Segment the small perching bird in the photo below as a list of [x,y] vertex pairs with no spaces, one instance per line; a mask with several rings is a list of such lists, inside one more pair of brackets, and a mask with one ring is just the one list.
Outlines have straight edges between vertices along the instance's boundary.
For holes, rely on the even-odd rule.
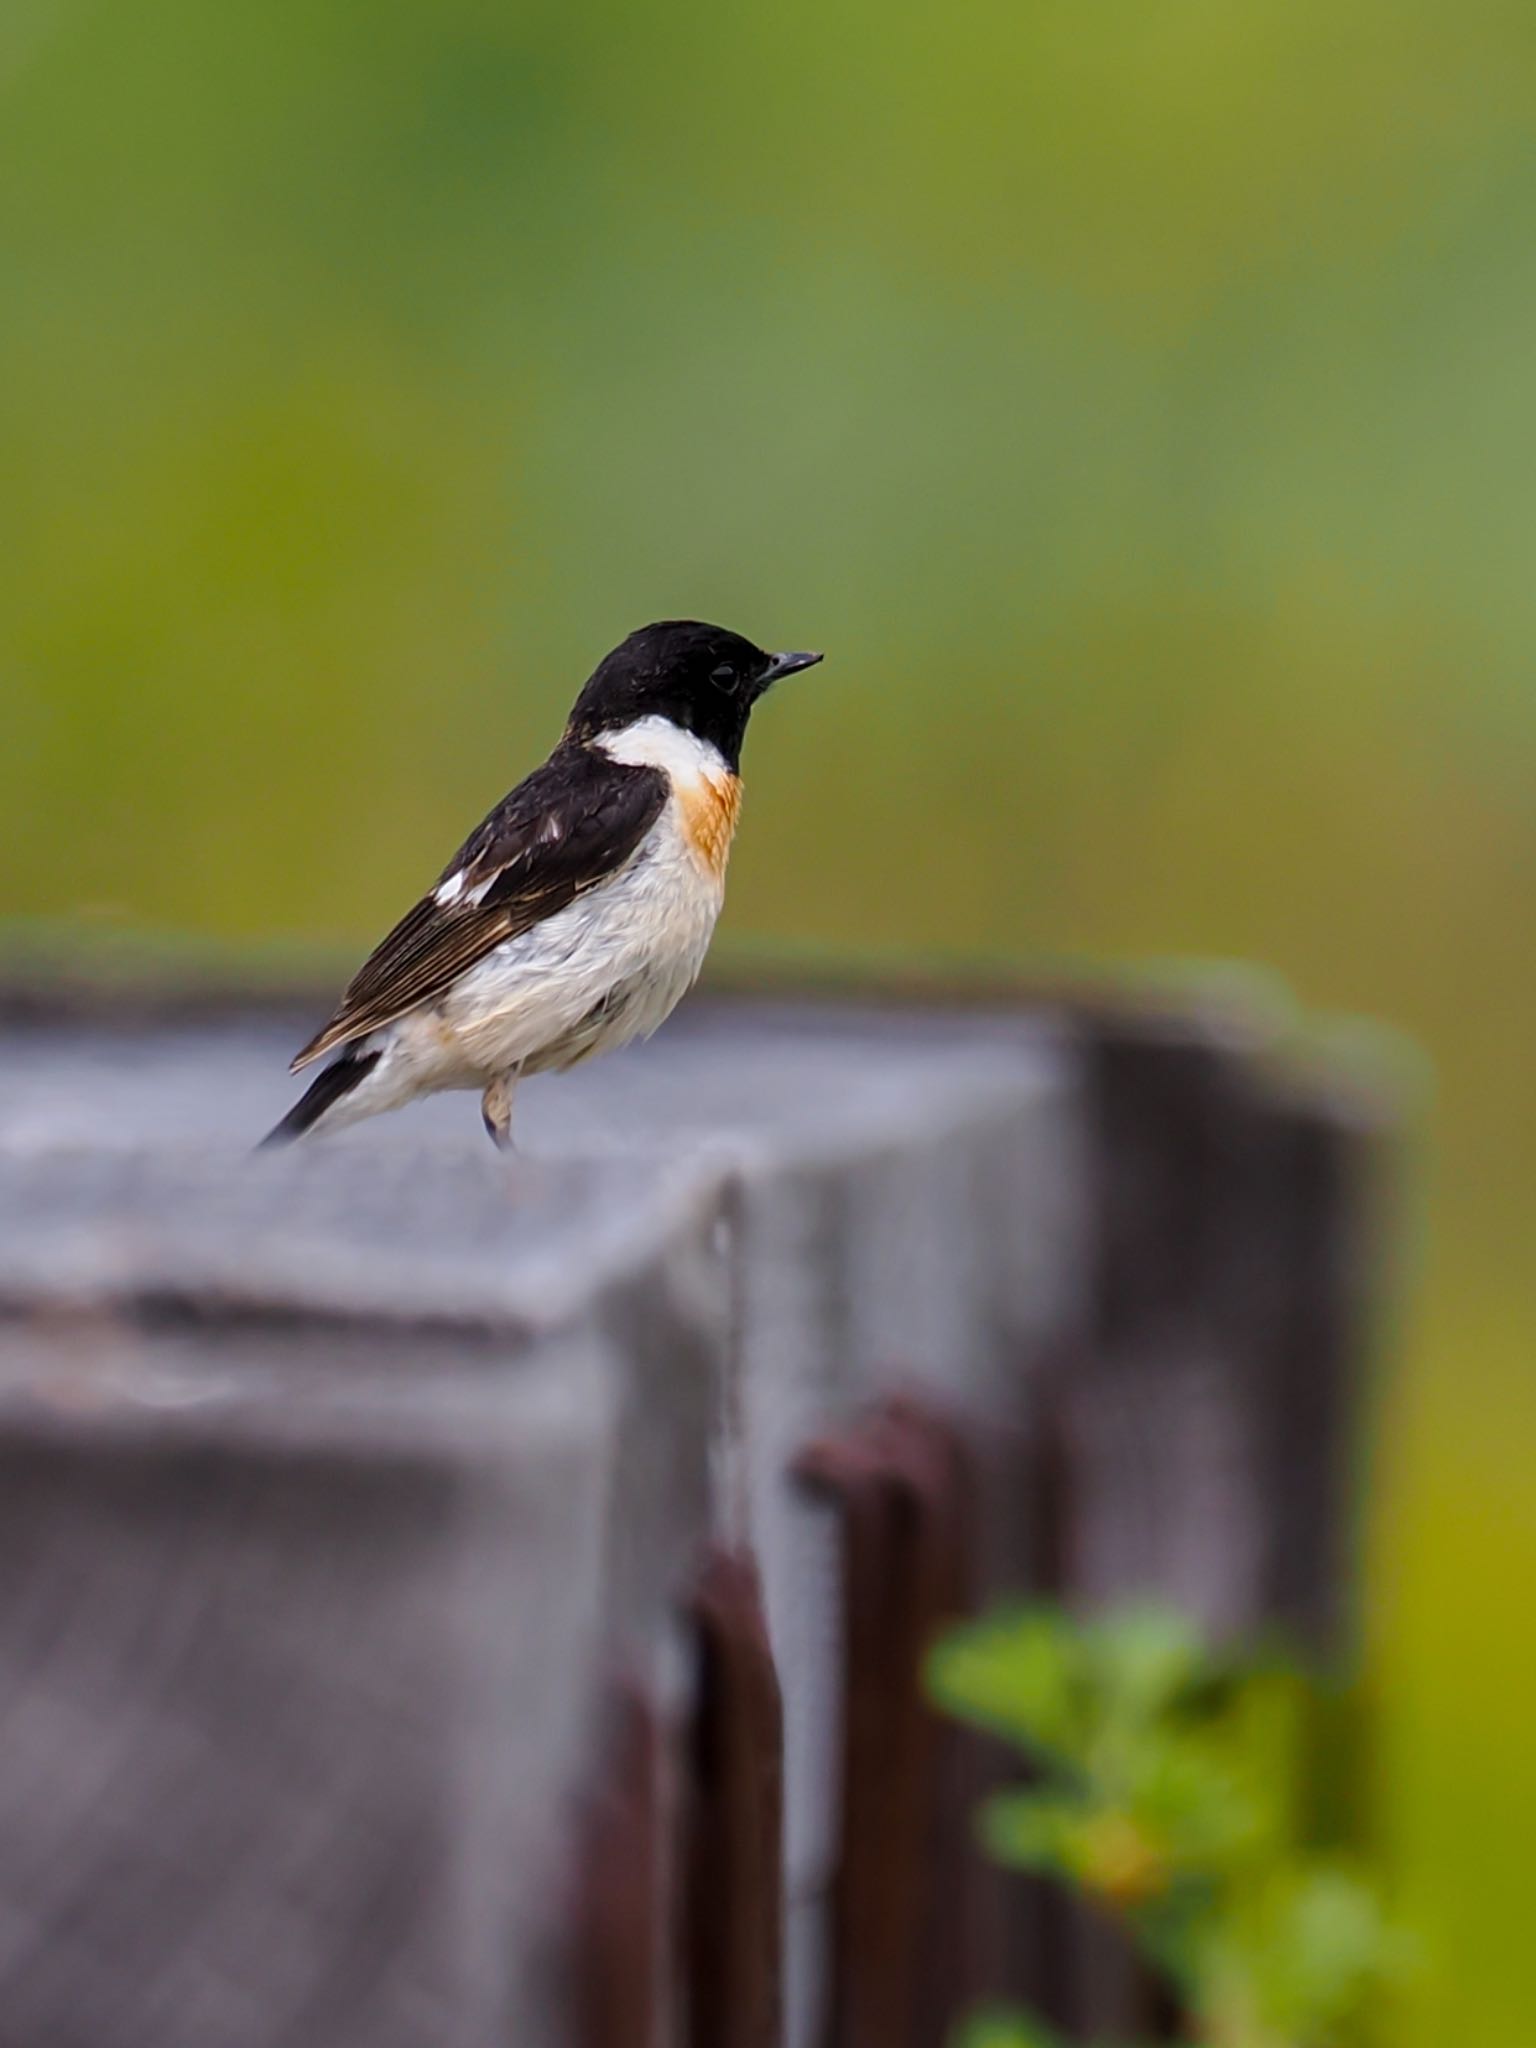
[[563,736],[549,758],[496,807],[450,862],[435,886],[388,934],[348,985],[336,1014],[293,1060],[294,1072],[336,1052],[264,1144],[332,1131],[441,1089],[478,1089],[486,1128],[497,1145],[509,1144],[513,1089],[520,1077],[561,1068],[653,1032],[695,981],[723,902],[725,870],[740,804],[739,756],[751,708],[771,684],[822,659],[811,652],[769,654],[735,633],[697,621],[668,621],[638,629],[606,657],[580,692]]

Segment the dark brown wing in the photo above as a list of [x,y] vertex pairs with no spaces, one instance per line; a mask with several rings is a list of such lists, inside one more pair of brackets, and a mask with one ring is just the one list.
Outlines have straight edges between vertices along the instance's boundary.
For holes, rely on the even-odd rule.
[[440,903],[435,892],[419,901],[382,941],[351,981],[334,1016],[292,1061],[294,1071],[441,994],[456,978],[500,943],[529,929],[613,875],[632,855],[666,803],[669,784],[659,769],[619,765],[584,747],[564,744],[494,810],[445,869],[437,887],[461,878],[454,900]]

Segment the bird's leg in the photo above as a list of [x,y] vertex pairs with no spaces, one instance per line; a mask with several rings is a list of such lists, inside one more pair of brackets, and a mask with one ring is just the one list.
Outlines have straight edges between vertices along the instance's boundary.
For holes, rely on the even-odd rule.
[[482,1117],[488,1135],[499,1150],[512,1150],[511,1125],[512,1105],[517,1076],[516,1069],[499,1076],[487,1086],[482,1095],[481,1109]]

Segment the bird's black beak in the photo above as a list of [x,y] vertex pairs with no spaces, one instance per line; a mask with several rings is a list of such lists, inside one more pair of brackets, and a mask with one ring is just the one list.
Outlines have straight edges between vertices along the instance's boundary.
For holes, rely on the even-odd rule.
[[767,666],[760,674],[758,680],[758,691],[764,691],[785,677],[815,665],[823,659],[822,652],[804,651],[774,653],[769,657]]

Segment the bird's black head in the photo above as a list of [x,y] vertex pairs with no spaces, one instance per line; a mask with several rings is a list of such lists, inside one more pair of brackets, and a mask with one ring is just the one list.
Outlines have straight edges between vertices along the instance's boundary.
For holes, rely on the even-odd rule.
[[819,662],[821,654],[805,652],[770,654],[735,633],[698,621],[665,621],[637,629],[602,661],[579,695],[568,728],[569,737],[583,741],[624,728],[647,716],[660,716],[715,746],[732,769],[737,768],[745,729],[754,702],[778,679]]

